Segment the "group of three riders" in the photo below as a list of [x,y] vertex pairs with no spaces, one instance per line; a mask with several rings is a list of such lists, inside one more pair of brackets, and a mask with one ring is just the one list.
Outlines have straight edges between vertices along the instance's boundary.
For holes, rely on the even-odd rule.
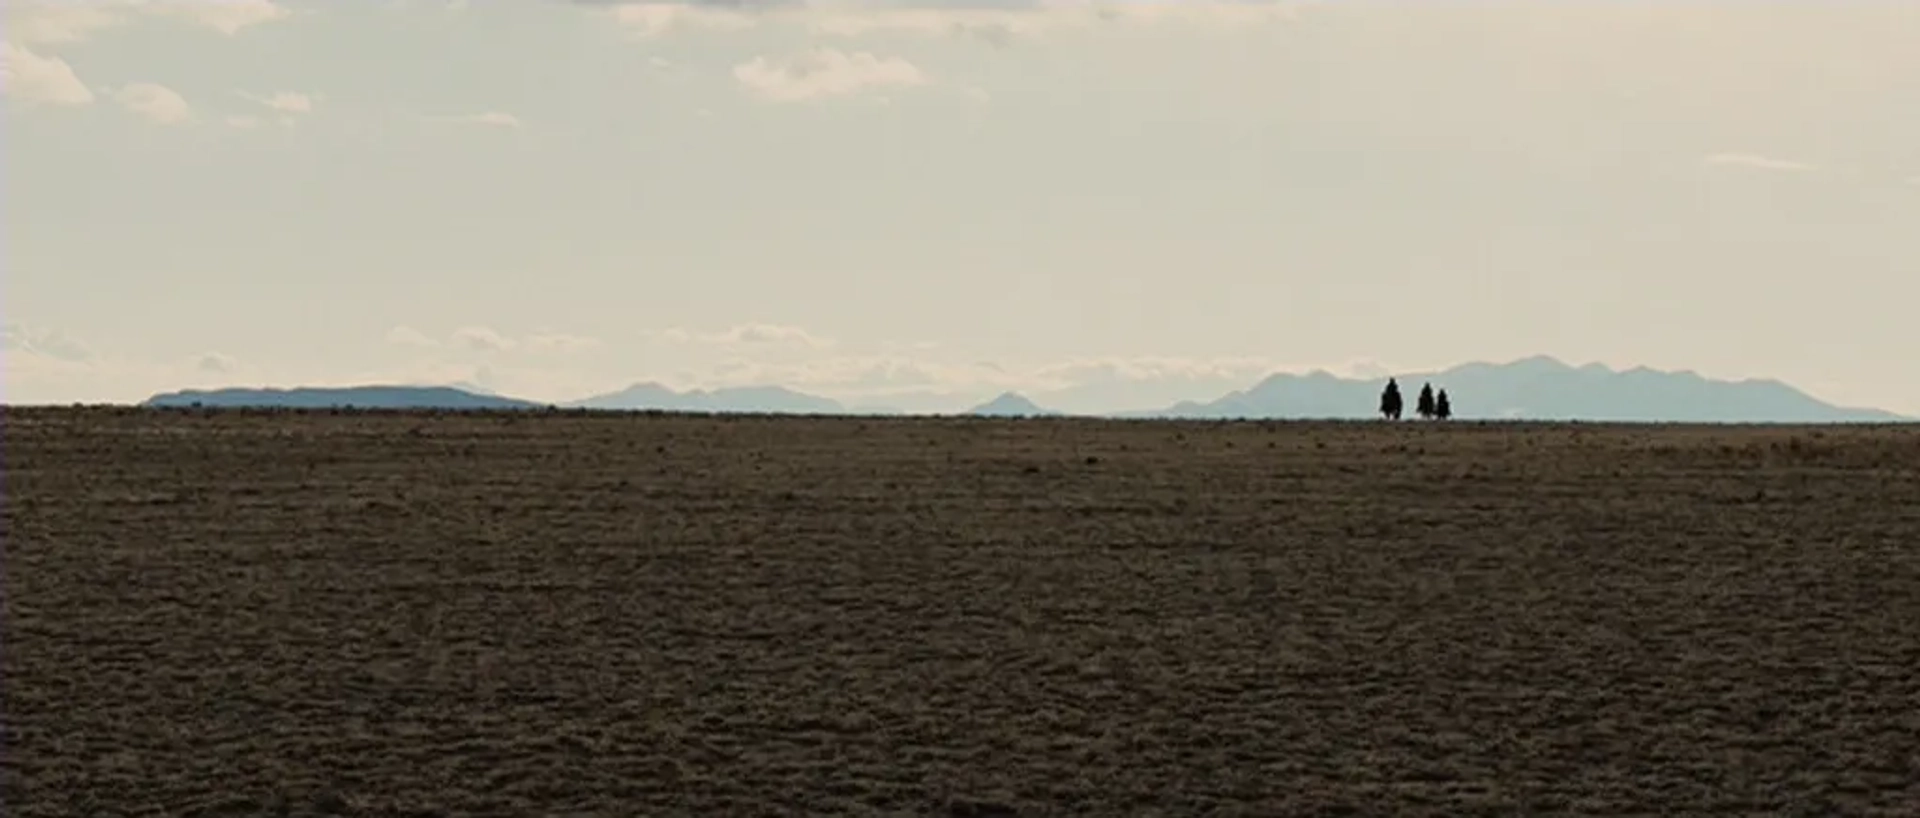
[[[1445,389],[1438,390],[1437,396],[1430,383],[1423,385],[1417,399],[1416,412],[1423,418],[1446,420],[1452,416],[1450,401]],[[1391,377],[1382,394],[1379,409],[1384,418],[1392,420],[1400,419],[1403,407],[1403,400],[1396,380]]]

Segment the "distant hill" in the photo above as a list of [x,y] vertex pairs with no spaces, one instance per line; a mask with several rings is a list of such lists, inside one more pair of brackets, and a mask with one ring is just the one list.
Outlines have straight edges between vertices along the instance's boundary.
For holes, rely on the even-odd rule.
[[[1538,356],[1504,363],[1470,363],[1435,372],[1402,373],[1397,378],[1410,408],[1423,382],[1448,390],[1456,418],[1725,423],[1748,422],[1815,423],[1912,421],[1890,412],[1830,405],[1777,380],[1714,381],[1690,371],[1662,371],[1639,367],[1620,371],[1596,364],[1575,367],[1550,357]],[[656,383],[639,383],[622,390],[575,401],[565,406],[586,409],[829,415],[940,414],[963,399],[952,394],[892,395],[884,399],[893,406],[870,404],[850,407],[832,399],[772,385],[681,391]],[[1372,418],[1385,378],[1352,379],[1317,371],[1303,374],[1279,373],[1211,400],[1179,402],[1164,409],[1107,413],[1108,418]],[[450,386],[364,386],[335,388],[189,390],[156,395],[145,402],[151,406],[345,407],[473,409],[541,407],[545,404]],[[1063,413],[1043,408],[1024,395],[1008,392],[965,411],[978,416],[1051,416]]]
[[290,408],[465,409],[528,409],[543,406],[534,402],[472,392],[452,387],[432,386],[376,386],[331,388],[307,387],[286,389],[268,388],[234,388],[207,390],[186,390],[155,395],[142,404],[153,407]]
[[[1620,371],[1596,364],[1574,367],[1550,357],[1538,356],[1502,364],[1470,363],[1437,372],[1404,374],[1397,377],[1409,407],[1424,382],[1447,390],[1457,419],[1518,419],[1653,422],[1758,422],[1813,423],[1898,421],[1907,419],[1885,411],[1832,406],[1776,380],[1713,381],[1690,371],[1668,372],[1641,367]],[[1322,371],[1305,374],[1274,374],[1251,387],[1208,402],[1184,402],[1160,411],[1126,413],[1134,417],[1254,418],[1369,418],[1387,379],[1344,379]]]
[[982,416],[1013,417],[1029,417],[1054,416],[1060,413],[1042,408],[1026,397],[1012,392],[1002,394],[987,402],[967,410],[966,414]]
[[849,410],[837,401],[776,386],[740,387],[680,392],[656,383],[640,383],[619,391],[572,402],[568,406],[592,409],[623,410],[648,410],[727,413],[847,414]]

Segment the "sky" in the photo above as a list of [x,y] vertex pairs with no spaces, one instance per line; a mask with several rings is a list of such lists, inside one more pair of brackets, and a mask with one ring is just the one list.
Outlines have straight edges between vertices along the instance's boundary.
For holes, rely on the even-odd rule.
[[10,0],[5,4],[3,234],[4,399],[11,403],[129,401],[181,387],[455,382],[555,402],[653,380],[680,388],[774,383],[860,403],[936,395],[960,405],[1002,392],[1106,384],[1141,407],[1213,396],[1279,370],[1367,375],[1532,356],[1784,380],[1828,401],[1920,413],[1920,2],[1795,2],[1000,2],[747,0],[701,3],[438,0]]

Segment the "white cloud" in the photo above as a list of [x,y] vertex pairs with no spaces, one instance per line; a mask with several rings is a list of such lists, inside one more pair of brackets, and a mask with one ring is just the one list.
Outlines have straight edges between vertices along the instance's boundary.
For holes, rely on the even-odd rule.
[[509,113],[497,111],[489,111],[480,113],[464,115],[426,117],[430,120],[467,125],[508,128],[520,128],[523,124],[519,118]]
[[145,12],[182,18],[231,36],[250,27],[286,18],[292,14],[289,10],[269,0],[156,0],[131,4]]
[[452,335],[453,344],[477,352],[495,352],[511,350],[519,345],[516,340],[505,336],[490,328],[477,326],[456,329]]
[[1105,357],[1075,358],[1034,368],[1031,374],[1034,380],[1051,388],[1062,388],[1099,381],[1185,380],[1227,378],[1258,378],[1282,368],[1270,359],[1247,356],[1211,358],[1191,358],[1172,356],[1143,356],[1139,357]]
[[597,348],[601,345],[597,339],[564,333],[540,332],[517,338],[484,326],[468,326],[457,329],[443,341],[412,327],[402,325],[389,330],[384,337],[387,343],[397,346],[425,349],[451,349],[485,353],[507,352],[518,349],[538,353],[576,353]]
[[272,110],[285,114],[306,114],[312,112],[316,101],[315,97],[308,94],[283,91],[268,95],[257,95],[240,91],[241,96]]
[[8,41],[35,44],[56,44],[78,42],[87,39],[96,31],[120,24],[124,18],[113,10],[110,3],[48,2],[41,0],[9,0],[6,11],[5,34]]
[[1186,2],[1103,2],[1096,0],[1012,0],[1005,2],[955,0],[916,2],[893,0],[724,0],[615,3],[575,0],[581,4],[609,6],[608,15],[642,36],[657,36],[676,29],[740,30],[770,19],[804,24],[819,33],[853,38],[882,31],[973,37],[998,46],[1060,26],[1082,27],[1133,22],[1181,22],[1242,25],[1289,19],[1298,3],[1269,0],[1190,0]]
[[265,123],[260,117],[252,115],[229,115],[224,120],[228,126],[241,129],[253,129],[259,127]]
[[459,14],[468,11],[471,7],[469,0],[384,0],[382,6],[384,10],[396,12],[437,11],[448,14]]
[[944,362],[889,355],[842,356],[785,362],[736,357],[724,360],[705,373],[696,374],[693,385],[705,388],[762,385],[778,385],[837,398],[875,398],[911,392],[977,392],[1036,388],[1033,379],[986,362]]
[[73,106],[90,104],[95,96],[77,76],[69,64],[58,57],[42,56],[11,42],[0,42],[0,93],[29,104],[40,104]]
[[126,24],[140,16],[176,18],[229,35],[234,35],[249,27],[289,17],[291,11],[269,0],[67,0],[8,0],[6,12],[5,36],[8,41],[26,44],[60,44],[84,41],[99,31]]
[[1083,2],[1061,3],[1063,7],[1094,8],[1096,15],[1105,20],[1150,23],[1175,22],[1197,24],[1252,25],[1295,20],[1303,3],[1292,0],[1196,0],[1191,2],[1087,3]]
[[729,4],[705,4],[677,2],[639,2],[614,5],[608,12],[614,19],[642,37],[653,37],[673,29],[686,27],[731,30],[751,27],[755,21],[752,15]]
[[807,52],[778,59],[762,56],[735,66],[732,74],[741,85],[763,98],[779,102],[794,102],[826,97],[851,95],[866,91],[917,86],[928,83],[928,77],[916,66],[899,57],[879,57],[867,52],[848,53],[829,48],[817,48]]
[[719,332],[705,333],[679,328],[671,328],[650,333],[654,337],[671,343],[687,344],[778,346],[823,349],[833,346],[834,341],[813,334],[802,328],[792,326],[761,323],[750,323],[735,326]]
[[550,333],[530,335],[524,340],[524,344],[528,349],[542,352],[573,353],[597,348],[601,345],[597,339],[567,334]]
[[895,31],[931,35],[971,36],[996,45],[1004,45],[1016,37],[1035,34],[1046,27],[1047,18],[1034,13],[1008,10],[919,8],[892,10],[878,9],[862,13],[844,13],[824,15],[813,21],[811,27],[819,33],[847,37],[857,37],[873,33]]
[[232,373],[238,366],[236,361],[232,356],[215,352],[201,355],[196,364],[196,369],[206,373],[225,374]]
[[406,326],[397,326],[390,330],[385,337],[387,343],[403,346],[425,347],[429,348],[440,346],[439,342],[419,330]]
[[16,354],[42,356],[62,361],[81,362],[90,360],[95,356],[88,346],[55,330],[45,330],[14,323],[0,324],[0,351],[6,352],[10,358]]
[[1708,165],[1734,167],[1777,172],[1806,172],[1816,170],[1815,166],[1805,163],[1752,153],[1736,152],[1725,152],[1709,155],[1702,160]]
[[747,324],[732,328],[720,337],[725,342],[747,344],[779,344],[798,345],[816,348],[831,346],[831,341],[816,336],[801,328],[788,326],[767,324]]
[[128,110],[157,124],[171,126],[191,122],[193,118],[192,109],[181,95],[169,88],[158,84],[141,82],[125,85],[115,95],[115,99]]
[[159,391],[227,385],[248,371],[231,356],[217,352],[160,361],[132,359],[94,352],[89,346],[59,332],[8,324],[0,332],[5,377],[0,379],[0,402],[14,404],[135,403]]

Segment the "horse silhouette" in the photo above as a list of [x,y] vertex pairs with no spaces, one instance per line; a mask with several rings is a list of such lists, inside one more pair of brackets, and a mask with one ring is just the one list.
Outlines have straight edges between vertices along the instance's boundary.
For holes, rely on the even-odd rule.
[[1396,380],[1390,378],[1381,396],[1379,410],[1383,417],[1390,420],[1397,420],[1401,417],[1403,406],[1403,400]]

